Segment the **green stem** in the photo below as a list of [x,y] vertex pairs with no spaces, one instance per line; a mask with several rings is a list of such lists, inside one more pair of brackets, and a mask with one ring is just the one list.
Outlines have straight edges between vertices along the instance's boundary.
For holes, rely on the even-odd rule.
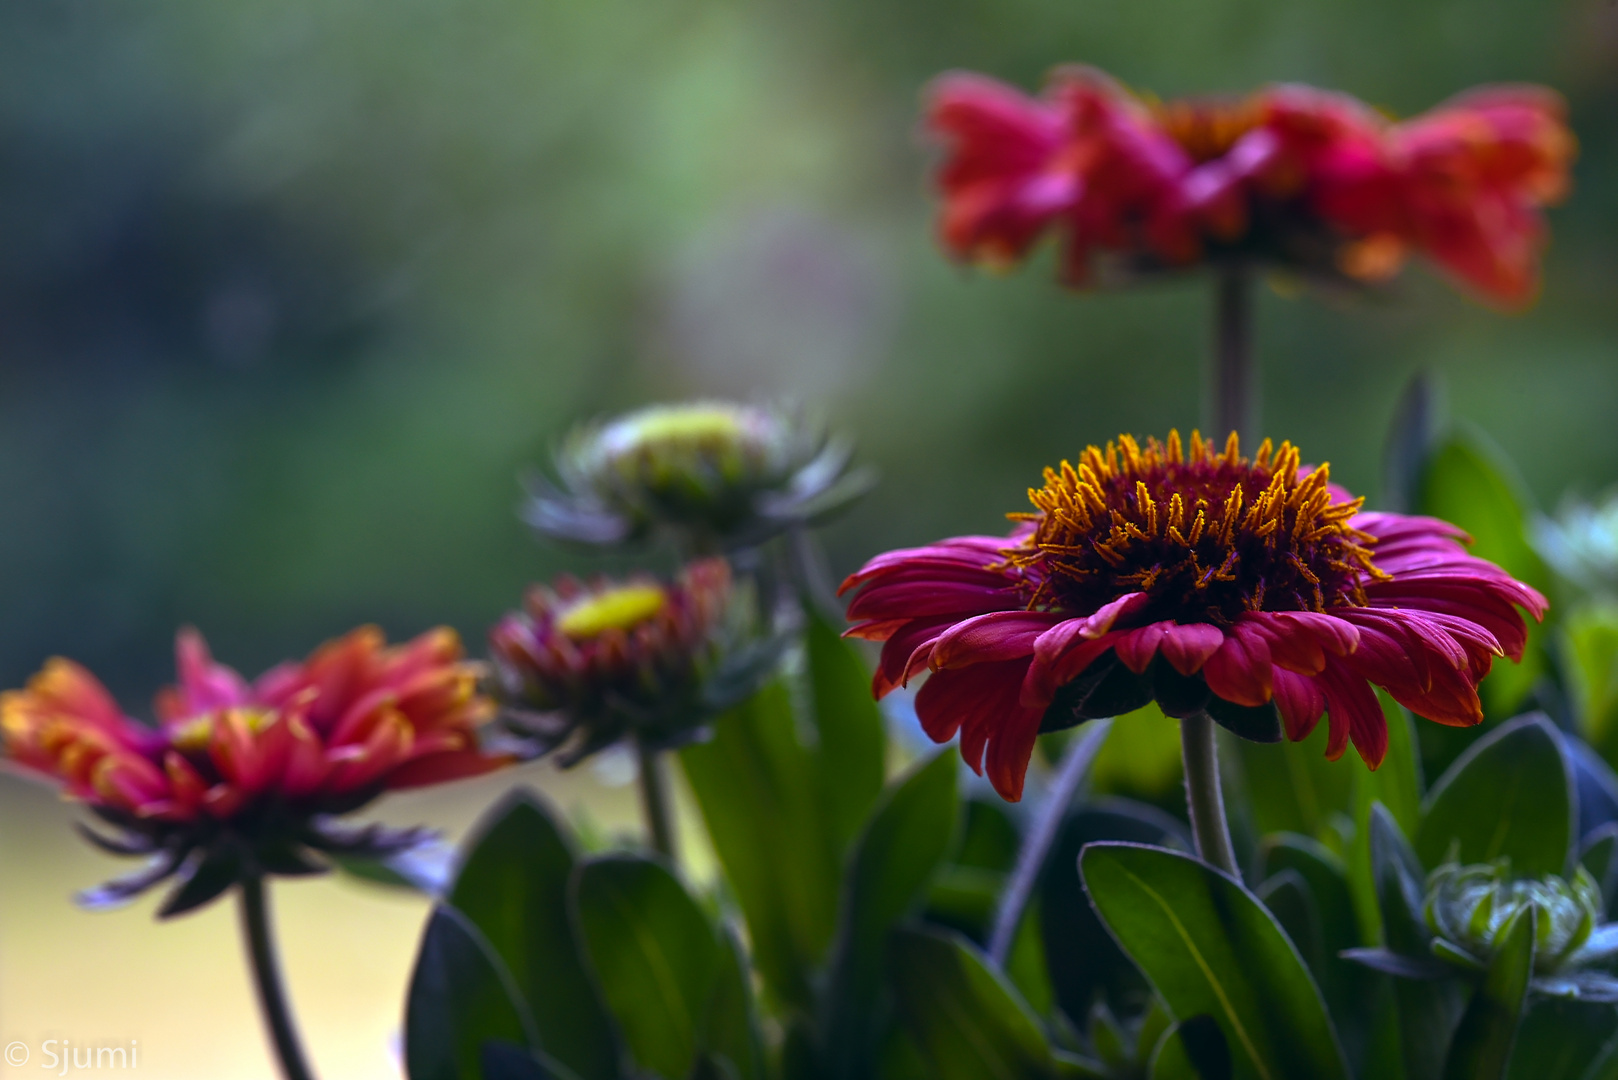
[[1241,266],[1233,266],[1217,271],[1214,364],[1211,381],[1213,426],[1210,435],[1218,445],[1232,431],[1238,432],[1245,445],[1257,436],[1257,382],[1252,346],[1252,320],[1253,294],[1251,270]]
[[259,1003],[285,1080],[313,1080],[314,1075],[302,1049],[286,995],[272,934],[264,879],[257,875],[244,878],[240,884],[240,908],[242,924]]
[[1204,713],[1181,721],[1182,749],[1188,811],[1197,853],[1205,862],[1238,878],[1239,874],[1222,800],[1213,720]]
[[674,819],[661,754],[637,744],[639,784],[643,813],[652,849],[672,862],[676,861]]

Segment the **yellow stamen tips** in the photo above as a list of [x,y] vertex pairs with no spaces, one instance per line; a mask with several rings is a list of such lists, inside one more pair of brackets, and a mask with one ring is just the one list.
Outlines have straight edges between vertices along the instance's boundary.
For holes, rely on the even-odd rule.
[[555,621],[556,629],[568,638],[582,640],[595,637],[610,629],[629,630],[657,616],[669,602],[665,591],[654,584],[630,584],[586,596],[563,612]]
[[1193,430],[1187,446],[1175,430],[1162,442],[1123,435],[1103,447],[1088,446],[1077,461],[1044,471],[1044,486],[1028,492],[1033,511],[1008,516],[1037,524],[1032,537],[1006,553],[1006,565],[1025,572],[1031,608],[1090,610],[1128,591],[1148,591],[1160,618],[1227,622],[1244,610],[1315,610],[1365,602],[1364,583],[1386,577],[1372,564],[1373,538],[1349,526],[1363,501],[1333,503],[1325,464],[1303,476],[1299,451],[1289,443],[1262,442],[1252,460],[1243,457],[1234,432],[1219,446]]
[[207,751],[217,725],[224,723],[246,735],[257,734],[269,726],[279,714],[273,710],[234,708],[219,712],[202,714],[182,722],[171,734],[170,741],[174,748],[185,754],[199,754]]

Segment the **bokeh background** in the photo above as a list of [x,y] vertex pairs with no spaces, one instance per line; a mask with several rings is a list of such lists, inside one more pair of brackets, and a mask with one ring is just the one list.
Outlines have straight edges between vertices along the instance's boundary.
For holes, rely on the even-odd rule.
[[[794,397],[856,436],[884,484],[825,537],[839,573],[880,548],[995,527],[1044,465],[1117,432],[1196,424],[1209,290],[1195,277],[1112,296],[1062,294],[1044,264],[998,279],[951,267],[932,245],[926,151],[916,137],[918,91],[940,69],[969,66],[1032,87],[1053,63],[1084,59],[1165,96],[1297,79],[1349,91],[1396,113],[1416,112],[1475,82],[1533,79],[1566,93],[1582,145],[1573,200],[1557,211],[1542,300],[1521,317],[1490,312],[1418,269],[1382,295],[1350,301],[1266,290],[1258,316],[1266,431],[1298,442],[1350,486],[1376,496],[1385,428],[1403,383],[1423,367],[1441,373],[1452,418],[1474,424],[1508,454],[1541,507],[1618,481],[1618,7],[1609,0],[1139,0],[1126,4],[1015,0],[663,0],[399,0],[383,5],[347,0],[5,0],[0,23],[0,684],[17,685],[55,652],[85,661],[137,713],[168,672],[174,626],[199,624],[222,657],[252,673],[365,620],[403,636],[448,621],[473,643],[528,580],[596,563],[532,540],[514,518],[519,482],[573,421],[654,399],[697,394]],[[145,1073],[177,1080],[269,1077],[228,905],[159,928],[147,902],[117,914],[78,914],[65,896],[119,869],[71,837],[72,811],[43,788],[0,775],[0,1039],[140,1042]],[[278,889],[292,987],[324,1075],[363,1080],[397,1075],[390,1050],[422,904],[325,881]],[[620,774],[531,767],[521,776],[611,830],[633,814]],[[383,815],[462,827],[510,781],[499,779],[389,802]]]

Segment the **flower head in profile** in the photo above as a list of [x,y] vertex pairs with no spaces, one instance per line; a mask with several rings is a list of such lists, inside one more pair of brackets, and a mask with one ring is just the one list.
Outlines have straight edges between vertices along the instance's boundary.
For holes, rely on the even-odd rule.
[[604,423],[580,427],[569,436],[556,458],[559,485],[540,482],[524,513],[527,521],[544,534],[581,543],[614,544],[644,539],[659,532],[674,534],[687,550],[708,551],[753,546],[791,525],[816,521],[864,493],[871,476],[848,468],[852,448],[782,409],[719,401],[645,407]]
[[884,642],[874,689],[879,697],[924,672],[931,672],[915,699],[921,724],[936,742],[960,735],[962,756],[1007,798],[1018,799],[1037,734],[1128,711],[1155,700],[1169,716],[1207,715],[1241,736],[1260,741],[1306,738],[1324,714],[1329,717],[1328,757],[1337,758],[1352,744],[1373,769],[1386,753],[1388,734],[1374,684],[1419,715],[1447,725],[1469,726],[1483,719],[1476,686],[1498,655],[1520,659],[1527,635],[1519,605],[1539,617],[1547,601],[1494,565],[1465,553],[1461,531],[1436,519],[1361,511],[1362,502],[1329,482],[1327,466],[1304,468],[1293,445],[1264,443],[1251,459],[1242,456],[1234,434],[1221,450],[1194,432],[1187,446],[1176,433],[1142,445],[1128,435],[1050,470],[1009,536],[967,536],[876,557],[848,579],[850,634]]
[[1547,233],[1541,210],[1565,197],[1575,146],[1560,97],[1540,87],[1504,86],[1476,89],[1409,121],[1395,123],[1351,97],[1296,85],[1269,86],[1245,97],[1147,101],[1091,67],[1058,68],[1038,99],[984,76],[956,73],[940,77],[930,92],[927,126],[947,150],[936,180],[943,200],[939,226],[944,246],[958,258],[1002,267],[1017,262],[1045,235],[1060,237],[1064,278],[1076,287],[1210,262],[1277,266],[1315,278],[1370,282],[1396,274],[1409,252],[1421,253],[1489,301],[1515,308],[1533,299]]
[[727,620],[732,590],[727,562],[716,558],[691,563],[671,584],[643,574],[621,581],[599,578],[586,583],[566,575],[551,585],[531,588],[522,611],[509,614],[489,632],[498,693],[515,729],[537,741],[539,752],[560,749],[559,760],[566,766],[628,738],[649,749],[669,748],[698,737],[705,723],[744,694],[776,656],[766,648],[735,647]]
[[213,659],[201,635],[187,628],[177,636],[178,683],[157,695],[155,727],[128,718],[93,674],[69,660],[54,658],[23,689],[0,694],[0,726],[10,762],[61,783],[65,794],[87,805],[118,834],[85,833],[95,843],[116,853],[152,856],[147,869],[84,895],[90,905],[123,901],[172,876],[181,880],[161,909],[166,917],[207,903],[245,875],[317,873],[327,868],[329,855],[394,856],[425,841],[424,831],[343,826],[332,819],[360,808],[387,790],[415,787],[487,773],[513,760],[479,748],[479,728],[492,714],[491,703],[477,692],[478,669],[463,659],[457,636],[448,629],[436,629],[402,645],[389,646],[378,629],[366,626],[323,646],[306,660],[277,666],[252,683]]

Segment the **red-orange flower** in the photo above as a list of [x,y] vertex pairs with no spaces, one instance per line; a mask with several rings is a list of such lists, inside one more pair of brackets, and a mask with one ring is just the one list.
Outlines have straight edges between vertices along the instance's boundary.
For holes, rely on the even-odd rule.
[[1277,85],[1240,99],[1191,99],[1149,104],[1092,68],[1058,68],[1038,101],[983,76],[954,73],[938,79],[929,98],[928,127],[947,147],[939,175],[942,242],[958,258],[1004,266],[1023,257],[1042,235],[1057,233],[1064,243],[1063,274],[1071,284],[1187,266],[1199,261],[1272,263],[1307,273],[1370,281],[1394,274],[1409,251],[1420,252],[1489,300],[1514,307],[1533,299],[1546,232],[1541,210],[1564,197],[1575,146],[1559,96],[1539,87],[1490,87],[1474,90],[1408,122],[1394,123],[1349,96],[1293,85]]
[[1389,745],[1384,716],[1370,685],[1379,685],[1418,715],[1459,727],[1483,720],[1476,687],[1498,655],[1520,659],[1527,636],[1519,606],[1539,617],[1546,599],[1493,564],[1464,553],[1460,531],[1436,519],[1361,511],[1361,502],[1329,482],[1326,467],[1303,469],[1295,447],[1264,442],[1252,459],[1241,457],[1234,434],[1221,452],[1194,433],[1188,447],[1172,432],[1165,444],[1121,436],[1117,444],[1086,449],[1077,466],[1049,469],[1012,535],[960,537],[878,556],[849,578],[851,634],[885,643],[873,690],[880,697],[925,671],[932,671],[915,700],[922,727],[938,742],[960,735],[962,757],[1009,799],[1018,799],[1037,733],[1129,711],[1155,700],[1171,717],[1206,715],[1245,738],[1302,740],[1328,714],[1328,757],[1354,746],[1373,769]]
[[206,864],[219,887],[207,896],[172,897],[163,914],[174,914],[212,898],[243,873],[315,872],[325,867],[317,852],[398,850],[420,840],[420,834],[343,830],[325,819],[357,809],[385,790],[420,786],[484,773],[511,762],[510,756],[485,753],[478,745],[478,729],[493,709],[477,689],[478,668],[464,661],[455,632],[443,628],[390,648],[378,628],[364,627],[323,646],[305,661],[278,666],[252,683],[212,658],[200,633],[182,629],[177,640],[178,682],[157,695],[155,728],[127,717],[93,674],[71,661],[55,657],[21,690],[0,694],[0,727],[11,762],[62,782],[65,792],[123,831],[119,838],[91,837],[120,853],[156,855],[149,870],[107,887],[92,900],[125,899],[177,872],[189,883]]

